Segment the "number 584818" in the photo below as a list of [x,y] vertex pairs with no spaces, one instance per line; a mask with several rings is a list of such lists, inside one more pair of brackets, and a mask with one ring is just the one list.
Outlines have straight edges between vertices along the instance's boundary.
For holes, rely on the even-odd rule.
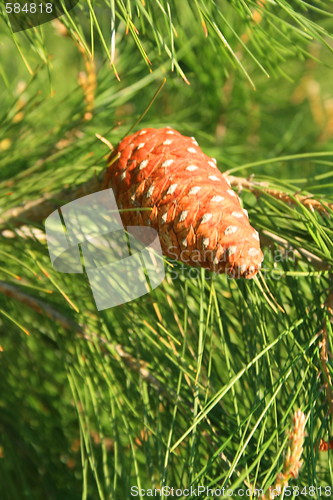
[[17,3],[6,3],[5,8],[7,13],[10,14],[14,13],[15,14],[25,13],[29,14],[40,13],[45,13],[49,14],[53,12],[53,4],[49,2],[50,3],[27,3],[23,4]]

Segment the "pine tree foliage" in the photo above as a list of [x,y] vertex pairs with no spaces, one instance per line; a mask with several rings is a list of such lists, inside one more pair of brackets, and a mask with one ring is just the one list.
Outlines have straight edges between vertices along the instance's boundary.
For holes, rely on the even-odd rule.
[[[333,6],[331,1],[225,0],[83,0],[59,20],[13,34],[6,13],[1,14],[0,53],[1,116],[0,139],[0,406],[0,478],[1,498],[96,499],[130,498],[130,486],[146,488],[205,486],[212,488],[262,488],[269,499],[269,487],[280,483],[299,488],[299,499],[312,496],[306,488],[333,485],[331,452],[319,450],[333,438],[332,335],[333,301],[333,155],[332,46]],[[167,260],[165,281],[151,293],[121,306],[97,312],[86,275],[59,274],[51,266],[43,231],[44,219],[32,222],[22,215],[17,228],[9,212],[47,194],[58,207],[66,202],[67,193],[104,172],[109,149],[99,136],[115,145],[132,129],[169,125],[196,139],[206,154],[216,157],[220,169],[227,172],[260,236],[265,256],[262,271],[255,280],[235,280]]]

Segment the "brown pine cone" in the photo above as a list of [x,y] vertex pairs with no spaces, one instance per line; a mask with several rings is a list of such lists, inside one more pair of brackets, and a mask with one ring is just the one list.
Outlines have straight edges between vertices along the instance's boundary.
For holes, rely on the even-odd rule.
[[[143,129],[123,139],[109,157],[109,165],[105,178],[105,187],[113,187],[119,209],[138,208],[138,211],[123,211],[121,215],[124,226],[151,226],[158,231],[163,253],[167,256],[193,266],[200,266],[216,272],[226,272],[232,276],[250,278],[254,277],[260,268],[263,257],[260,247],[259,236],[249,223],[247,211],[242,208],[237,194],[232,190],[228,181],[217,168],[216,161],[203,153],[194,138],[186,137],[170,127],[161,129]],[[143,207],[151,207],[150,211],[139,209]]]

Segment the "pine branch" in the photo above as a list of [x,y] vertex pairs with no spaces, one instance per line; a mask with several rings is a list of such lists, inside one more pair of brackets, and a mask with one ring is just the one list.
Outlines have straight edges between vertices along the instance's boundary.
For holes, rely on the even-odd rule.
[[41,315],[50,319],[65,329],[76,333],[87,340],[92,341],[97,340],[104,344],[108,344],[108,347],[115,351],[120,358],[121,358],[128,368],[137,373],[151,386],[155,387],[159,393],[174,401],[175,396],[170,394],[154,376],[152,375],[147,367],[147,363],[130,355],[121,344],[113,344],[99,335],[87,332],[86,328],[66,316],[60,312],[54,307],[38,298],[32,296],[22,291],[16,286],[4,281],[0,281],[0,293],[23,304]]
[[[31,201],[21,206],[12,208],[2,214],[0,218],[0,227],[4,228],[13,227],[19,227],[27,223],[41,223],[51,213],[59,207],[59,199],[64,204],[84,196],[98,191],[103,189],[104,181],[104,173],[95,177],[76,187],[60,191],[59,194],[47,194],[33,201]],[[322,202],[313,198],[313,195],[301,195],[297,194],[291,195],[280,190],[270,188],[268,183],[255,181],[250,179],[232,176],[227,176],[231,185],[239,190],[247,189],[259,197],[263,192],[285,203],[296,205],[301,204],[311,210],[327,214],[329,210],[333,210],[333,203]]]
[[[103,189],[104,185],[104,172],[95,177],[76,187],[60,191],[59,195],[53,194],[47,194],[36,200],[31,201],[20,207],[13,208],[4,213],[0,219],[0,227],[7,228],[22,228],[15,231],[18,235],[25,238],[29,235],[29,227],[24,224],[33,223],[40,223],[44,220],[55,210],[59,208],[59,199],[64,204],[79,198]],[[232,186],[238,188],[238,190],[247,189],[259,197],[264,192],[285,203],[296,205],[300,203],[311,210],[315,210],[327,214],[327,209],[333,209],[333,203],[324,203],[311,197],[313,195],[305,196],[297,194],[292,196],[282,191],[270,188],[268,183],[255,181],[249,177],[249,179],[231,176],[227,176]],[[303,248],[293,248],[295,256],[299,258],[304,258],[317,269],[324,270],[330,269],[330,265],[311,252]],[[285,248],[289,248],[293,247],[287,240],[269,231],[263,230],[261,240],[262,246],[266,246],[270,247],[273,242]],[[2,232],[3,237],[15,237],[15,233],[5,228]],[[37,239],[45,239],[36,233],[33,227],[30,234]]]

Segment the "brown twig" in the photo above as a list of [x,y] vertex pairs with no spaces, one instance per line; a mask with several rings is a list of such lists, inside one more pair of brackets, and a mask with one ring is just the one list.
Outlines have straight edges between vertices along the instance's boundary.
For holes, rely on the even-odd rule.
[[289,445],[285,459],[282,472],[277,475],[274,485],[269,488],[267,494],[262,496],[262,500],[272,500],[283,493],[283,488],[288,487],[289,480],[297,478],[303,463],[301,459],[303,451],[304,440],[306,435],[305,428],[307,418],[301,410],[297,410],[294,414],[293,419],[293,427],[289,434]]
[[298,194],[290,195],[280,190],[276,189],[270,188],[268,183],[264,182],[258,182],[251,179],[237,177],[231,176],[227,176],[232,186],[233,186],[239,189],[247,189],[258,196],[264,192],[269,195],[288,204],[296,205],[301,204],[313,211],[317,211],[328,214],[328,209],[333,210],[333,203],[322,202],[313,198],[311,194],[307,196]]
[[85,64],[86,72],[79,72],[78,80],[79,84],[83,90],[85,102],[85,108],[84,119],[87,121],[92,119],[94,107],[96,86],[97,84],[96,72],[95,63],[93,57],[87,54],[82,45],[77,44],[79,49],[83,56]]
[[[328,366],[328,361],[332,358],[332,354],[329,348],[329,341],[327,328],[325,319],[324,318],[323,327],[319,333],[321,334],[321,341],[319,342],[320,354],[320,358],[322,370],[323,383],[325,390],[326,399],[328,407],[328,413],[333,419],[333,397],[332,380]],[[333,322],[333,292],[331,292],[328,297],[323,306],[326,308]],[[326,451],[332,448],[332,440],[327,442],[321,439],[319,446],[319,451]]]
[[[333,416],[333,398],[332,381],[330,373],[327,364],[329,360],[333,358],[329,348],[329,342],[327,328],[324,319],[324,324],[321,333],[322,337],[319,344],[320,350],[320,358],[322,367],[322,371],[324,379],[324,385],[326,393],[326,397],[328,404],[328,413]],[[333,291],[329,296],[324,305],[327,309],[333,320]]]

